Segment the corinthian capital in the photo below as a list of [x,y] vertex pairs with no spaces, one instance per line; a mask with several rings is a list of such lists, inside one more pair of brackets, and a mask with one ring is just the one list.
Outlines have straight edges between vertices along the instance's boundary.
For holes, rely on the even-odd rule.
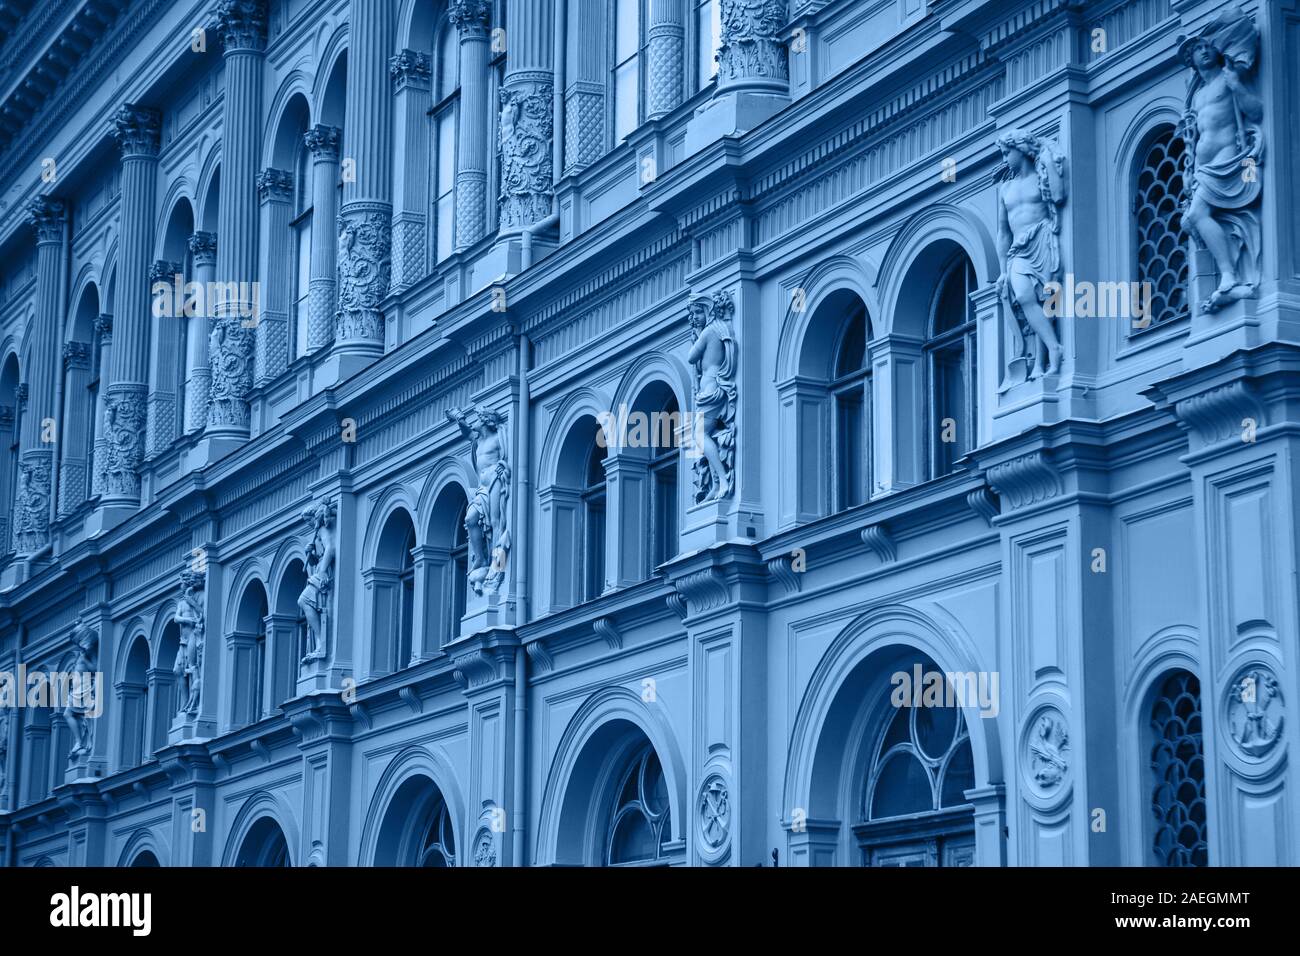
[[431,79],[432,69],[431,58],[426,54],[407,49],[390,58],[390,72],[396,91],[408,86],[416,86],[427,89]]
[[448,7],[448,19],[463,35],[467,33],[485,33],[490,12],[490,3],[486,0],[450,0]]
[[161,115],[157,110],[132,104],[126,104],[119,108],[114,118],[114,133],[123,157],[135,155],[156,156],[159,150]]
[[265,0],[219,0],[216,15],[218,30],[227,52],[238,50],[262,51],[265,47],[267,31],[267,5]]
[[62,242],[63,228],[65,220],[65,207],[62,201],[49,196],[37,196],[28,203],[26,209],[28,222],[36,232],[38,244]]
[[341,140],[342,131],[336,127],[318,124],[307,130],[304,134],[304,143],[313,156],[332,160],[337,158]]

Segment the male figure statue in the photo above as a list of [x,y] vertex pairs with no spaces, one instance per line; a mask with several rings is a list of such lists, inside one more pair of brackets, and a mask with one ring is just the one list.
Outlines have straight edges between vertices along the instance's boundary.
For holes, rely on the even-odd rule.
[[307,582],[298,599],[298,605],[303,614],[307,627],[307,645],[304,663],[325,658],[327,654],[324,623],[330,593],[332,589],[335,552],[333,525],[335,510],[332,503],[326,502],[304,511],[303,516],[312,530],[312,539],[308,547],[306,558]]
[[691,435],[702,444],[704,460],[696,462],[696,503],[726,498],[732,492],[735,445],[737,347],[731,327],[731,315],[735,308],[729,294],[720,291],[710,298],[701,297],[691,301],[688,307],[688,318],[695,340],[688,354],[688,362],[694,367],[696,376],[695,412],[696,421]]
[[458,408],[448,409],[445,414],[449,420],[457,424],[471,444],[470,460],[479,482],[467,509],[465,520],[469,549],[469,586],[480,596],[486,591],[499,592],[504,581],[511,541],[508,526],[508,511],[511,473],[507,458],[503,416],[495,411],[477,406],[465,412]]

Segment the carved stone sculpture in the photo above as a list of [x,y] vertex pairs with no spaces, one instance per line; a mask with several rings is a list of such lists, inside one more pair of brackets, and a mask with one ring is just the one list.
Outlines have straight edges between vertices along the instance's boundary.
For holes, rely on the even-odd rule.
[[1210,251],[1219,280],[1214,291],[1200,303],[1201,313],[1212,313],[1233,301],[1256,296],[1260,270],[1261,226],[1258,206],[1262,189],[1260,170],[1263,157],[1262,102],[1250,78],[1256,64],[1260,37],[1252,19],[1236,5],[1225,10],[1199,33],[1184,40],[1178,53],[1193,72],[1181,132],[1189,147],[1187,202],[1183,220],[1199,246]]
[[501,227],[506,230],[521,229],[547,217],[551,213],[552,187],[553,87],[543,82],[532,87],[509,87],[500,92],[501,193],[499,198]]
[[18,486],[14,509],[14,526],[13,543],[15,552],[21,555],[33,554],[41,550],[49,541],[49,504],[51,488],[51,460],[48,453],[26,454],[19,463]]
[[248,408],[243,399],[253,382],[253,349],[255,337],[254,329],[237,314],[225,314],[213,320],[209,337],[209,359],[211,363],[211,381],[208,420],[211,425],[243,427],[248,423]]
[[182,595],[173,619],[180,629],[180,641],[173,670],[177,683],[180,706],[178,716],[196,717],[199,712],[201,699],[203,655],[205,636],[205,617],[203,607],[203,594],[206,582],[206,574],[187,570],[180,575]]
[[73,632],[74,656],[69,671],[68,692],[62,715],[71,733],[71,748],[68,758],[74,762],[89,756],[93,748],[94,719],[102,712],[102,702],[96,700],[97,678],[98,631],[78,620]]
[[1042,711],[1035,721],[1028,742],[1028,753],[1030,768],[1034,781],[1046,791],[1054,789],[1060,785],[1069,769],[1069,743],[1068,728],[1062,713],[1053,709]]
[[732,493],[734,482],[737,394],[736,381],[738,354],[732,326],[734,304],[729,293],[719,291],[712,296],[693,298],[688,307],[688,319],[695,339],[687,358],[695,371],[695,420],[691,438],[699,444],[704,457],[696,459],[694,467],[696,503],[726,498]]
[[466,411],[454,407],[446,411],[447,418],[458,425],[471,444],[470,460],[479,482],[468,505],[465,522],[468,539],[468,582],[475,594],[498,593],[504,581],[511,544],[508,524],[511,472],[508,460],[503,416],[494,410],[476,406]]
[[1228,712],[1228,728],[1232,741],[1242,753],[1251,758],[1260,758],[1269,752],[1279,740],[1283,728],[1285,707],[1278,678],[1264,666],[1252,666],[1240,674],[1230,689]]
[[998,190],[998,245],[1003,267],[997,282],[998,295],[1004,299],[1009,311],[1006,381],[1010,384],[1058,372],[1063,352],[1054,318],[1048,314],[1044,304],[1052,295],[1047,285],[1060,282],[1059,208],[1066,200],[1064,160],[1053,143],[1020,129],[1011,129],[997,139],[1005,160],[1003,181]]
[[787,0],[720,0],[721,35],[718,56],[721,78],[724,82],[751,79],[785,80],[788,71],[783,33],[788,17]]
[[338,308],[335,321],[335,340],[340,343],[356,342],[383,343],[384,328],[381,304],[388,292],[391,280],[391,219],[389,214],[376,210],[357,213],[352,211],[341,219],[337,251],[338,277]]
[[332,502],[325,502],[308,509],[302,514],[312,531],[312,539],[308,546],[306,560],[307,582],[297,601],[307,625],[307,646],[303,663],[325,659],[328,653],[326,629],[330,597],[334,581],[336,505]]

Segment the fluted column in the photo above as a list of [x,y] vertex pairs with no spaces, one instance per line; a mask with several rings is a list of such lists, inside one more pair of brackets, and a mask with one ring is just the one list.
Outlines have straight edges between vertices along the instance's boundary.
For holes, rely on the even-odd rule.
[[488,115],[489,74],[488,67],[490,57],[489,32],[490,4],[485,0],[450,0],[448,14],[459,35],[460,84],[460,103],[457,133],[457,163],[455,189],[456,217],[455,249],[460,250],[475,245],[487,232],[488,130],[485,120]]
[[120,235],[114,339],[103,426],[104,454],[96,463],[97,471],[101,470],[101,503],[132,506],[139,502],[140,490],[139,468],[143,456],[146,425],[149,326],[151,319],[149,273],[154,242],[154,206],[161,116],[154,110],[126,104],[116,115],[116,134],[121,152]]
[[338,198],[339,154],[342,129],[318,124],[305,134],[305,142],[312,155],[312,226],[309,285],[307,349],[310,353],[328,346],[333,338],[337,296],[336,273],[337,264],[336,231]]
[[551,214],[553,194],[553,4],[552,0],[509,0],[506,72],[500,97],[499,132],[501,148],[500,234],[504,236],[519,232]]
[[[185,303],[183,263],[157,259],[150,265],[149,284],[151,292],[152,332],[150,343],[151,350],[145,455],[149,457],[167,449],[177,435],[176,403],[180,385],[180,323],[187,321],[183,313]],[[176,292],[179,276],[180,294]]]
[[224,47],[224,100],[221,204],[218,213],[218,233],[221,238],[216,267],[216,281],[226,291],[216,299],[210,344],[212,377],[207,432],[211,437],[244,438],[249,432],[249,410],[245,397],[253,382],[253,356],[256,324],[255,302],[257,274],[258,222],[257,176],[261,115],[262,75],[267,23],[265,0],[220,0],[217,11],[218,25]]
[[429,179],[429,122],[427,114],[431,85],[431,60],[427,54],[405,49],[390,61],[395,113],[394,168],[394,187],[395,207],[392,225],[393,242],[391,288],[395,292],[404,289],[423,277],[426,267],[426,233]]
[[684,92],[685,68],[685,0],[650,0],[647,37],[647,66],[648,78],[647,101],[647,118],[653,120],[668,114],[682,102]]
[[49,542],[50,505],[52,490],[53,451],[56,439],[56,381],[59,368],[58,344],[60,283],[67,233],[64,203],[49,196],[39,196],[32,200],[27,209],[28,220],[36,233],[37,247],[37,311],[31,326],[32,335],[26,372],[27,408],[21,419],[18,487],[14,508],[13,548],[18,555],[31,555],[43,549]]
[[100,497],[104,490],[104,463],[107,453],[107,446],[105,429],[107,405],[107,386],[109,382],[111,366],[113,318],[111,314],[103,313],[96,317],[94,326],[97,346],[99,353],[99,382],[93,414],[94,431],[91,474],[91,497]]
[[187,241],[193,266],[192,280],[204,290],[203,307],[197,314],[185,316],[187,325],[186,346],[186,377],[184,385],[185,420],[182,429],[187,434],[201,431],[206,424],[211,382],[211,374],[208,353],[211,317],[206,293],[214,279],[217,251],[217,237],[215,233],[199,231],[191,235]]
[[[275,378],[286,369],[292,355],[296,354],[296,333],[290,291],[297,266],[295,240],[290,227],[293,214],[294,176],[289,171],[267,168],[257,176],[257,185],[261,214],[261,238],[259,244],[260,318],[256,328],[254,381],[260,384]],[[330,262],[331,282],[333,266]]]
[[566,175],[578,172],[596,160],[604,153],[607,141],[606,92],[609,65],[606,60],[605,44],[591,41],[590,37],[605,37],[607,12],[612,15],[613,5],[604,0],[569,0],[566,36],[566,49],[564,162]]
[[348,81],[345,106],[346,156],[355,175],[345,177],[338,246],[338,309],[335,328],[335,349],[341,353],[375,354],[382,351],[384,343],[382,303],[390,287],[392,232],[392,134],[393,100],[390,90],[389,59],[394,42],[397,5],[390,0],[352,0],[351,9]]

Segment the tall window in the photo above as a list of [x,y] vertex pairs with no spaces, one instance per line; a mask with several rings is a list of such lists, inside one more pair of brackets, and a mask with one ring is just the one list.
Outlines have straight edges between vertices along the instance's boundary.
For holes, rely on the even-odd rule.
[[718,71],[716,56],[721,42],[721,0],[695,0],[695,13],[697,48],[696,54],[698,87],[702,89],[712,82]]
[[1151,311],[1149,328],[1183,318],[1189,314],[1186,296],[1188,281],[1188,264],[1186,254],[1186,237],[1182,224],[1181,208],[1186,195],[1185,180],[1186,144],[1171,125],[1161,129],[1140,156],[1134,189],[1133,213],[1135,236],[1136,271],[1139,283],[1149,283]]
[[641,0],[614,0],[614,33],[611,87],[613,91],[613,127],[615,144],[622,142],[640,123],[640,98]]
[[459,95],[459,50],[457,29],[446,23],[439,34],[435,68],[437,80],[432,111],[433,157],[433,186],[435,261],[441,261],[451,254],[455,241],[454,223],[455,219],[456,130]]
[[[872,866],[964,866],[973,864],[973,811],[963,792],[974,787],[974,766],[970,739],[959,706],[890,706],[881,730],[867,740],[872,745],[858,824],[853,827],[862,851],[862,863]],[[921,665],[932,672],[932,662]]]
[[304,144],[299,146],[295,173],[294,194],[294,217],[292,223],[294,255],[293,290],[292,300],[294,341],[292,359],[307,354],[309,319],[309,291],[312,225],[312,167],[310,150]]
[[439,793],[434,799],[425,823],[423,834],[420,840],[416,865],[425,868],[450,868],[456,865],[454,829],[450,813],[445,801]]
[[412,655],[414,592],[414,551],[416,544],[414,529],[410,529],[402,550],[399,577],[399,612],[397,658],[394,669],[400,669],[409,665]]
[[977,409],[976,394],[976,349],[974,307],[969,297],[976,289],[975,272],[968,258],[961,254],[942,274],[931,312],[928,338],[925,348],[930,390],[930,477],[938,477],[953,472],[957,463],[974,445]]
[[650,499],[649,572],[677,554],[679,536],[678,519],[678,451],[676,429],[680,416],[676,400],[670,395],[656,422],[652,420],[653,452],[649,467]]
[[671,841],[671,829],[667,787],[660,761],[652,746],[647,743],[633,755],[621,776],[609,821],[605,860],[606,866],[653,865],[661,862],[664,844]]
[[263,715],[267,666],[267,656],[266,652],[267,642],[266,625],[264,617],[259,623],[255,643],[253,662],[253,694],[250,704],[249,724],[261,719]]
[[1184,669],[1165,676],[1153,703],[1151,713],[1153,740],[1151,751],[1151,808],[1155,823],[1152,849],[1156,865],[1171,867],[1208,866],[1206,800],[1200,688],[1197,677]]
[[451,641],[459,634],[461,620],[466,612],[466,596],[468,576],[468,537],[465,527],[466,505],[457,517],[454,535],[454,543],[450,555],[451,580],[449,586],[452,599],[448,602],[449,620],[444,632]]
[[834,509],[840,511],[862,504],[867,500],[869,468],[871,382],[866,349],[867,335],[867,321],[865,307],[857,300],[842,332],[835,361],[834,378],[831,383],[835,465]]
[[608,449],[593,442],[587,465],[585,487],[582,493],[582,509],[584,521],[584,600],[591,600],[599,596],[604,589],[605,577],[606,478],[604,465]]

